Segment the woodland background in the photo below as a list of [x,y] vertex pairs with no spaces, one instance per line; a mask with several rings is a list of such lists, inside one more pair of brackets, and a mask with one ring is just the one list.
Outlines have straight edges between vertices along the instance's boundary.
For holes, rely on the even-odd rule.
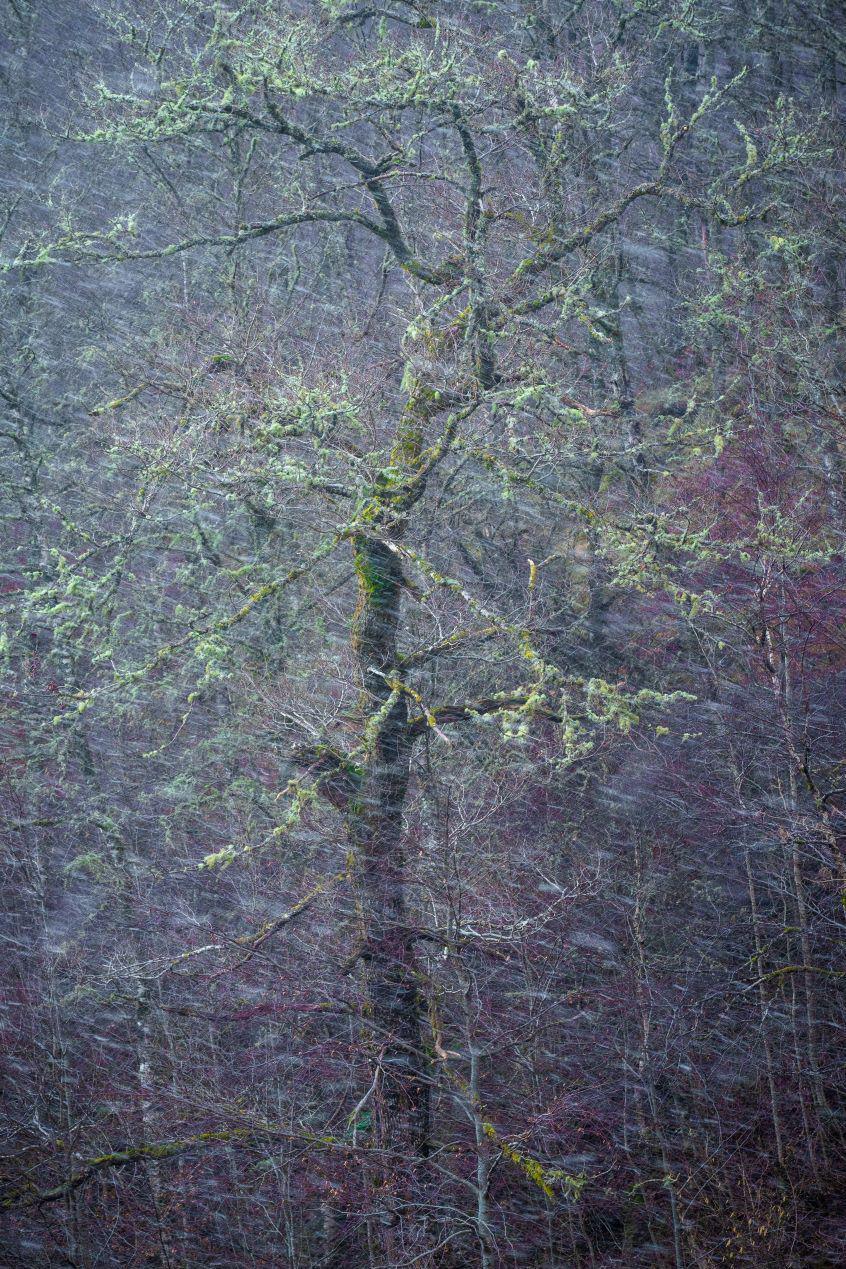
[[838,0],[208,0],[1,0],[0,22],[0,288],[2,992],[2,1264],[11,1266],[570,1267],[838,1266],[846,1262],[844,1073],[846,696],[844,305],[846,22]]

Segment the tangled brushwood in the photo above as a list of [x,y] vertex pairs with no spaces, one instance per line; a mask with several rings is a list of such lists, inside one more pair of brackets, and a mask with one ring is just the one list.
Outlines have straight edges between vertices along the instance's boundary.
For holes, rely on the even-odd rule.
[[0,648],[0,939],[0,1264],[23,1267],[213,1269],[719,1269],[835,1269],[846,1262],[846,996],[846,309],[846,18],[835,0],[0,0]]

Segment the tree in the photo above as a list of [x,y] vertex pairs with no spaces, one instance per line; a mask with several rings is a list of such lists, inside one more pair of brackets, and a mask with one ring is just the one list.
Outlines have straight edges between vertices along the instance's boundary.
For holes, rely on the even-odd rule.
[[[584,990],[557,949],[572,908],[604,890],[555,840],[563,826],[602,854],[618,829],[631,848],[616,865],[633,907],[583,945],[619,965],[618,919],[627,926],[630,990],[622,1062],[635,1071],[636,1130],[625,1104],[604,1112],[623,1141],[638,1136],[643,1164],[596,1207],[631,1257],[646,1172],[661,1170],[667,1225],[675,1265],[697,1254],[682,1213],[683,1134],[655,1056],[656,1004],[649,996],[662,937],[649,929],[650,903],[673,904],[643,862],[674,834],[649,796],[625,817],[608,808],[615,785],[647,744],[685,770],[703,682],[717,700],[740,666],[758,700],[750,649],[719,638],[738,619],[717,600],[753,535],[721,535],[713,520],[736,496],[735,524],[757,515],[752,573],[765,624],[753,627],[779,740],[753,759],[788,784],[789,892],[797,927],[805,1022],[791,1021],[820,1124],[827,1106],[813,985],[816,962],[797,825],[801,779],[815,808],[813,834],[835,849],[832,802],[797,739],[788,602],[790,567],[837,565],[827,531],[794,557],[781,504],[722,487],[760,442],[761,404],[788,388],[798,409],[814,401],[813,462],[799,500],[838,499],[839,439],[814,433],[828,388],[810,385],[795,315],[818,304],[797,226],[810,203],[800,179],[827,155],[827,120],[774,94],[757,104],[743,46],[721,47],[711,8],[516,5],[423,7],[394,0],[376,10],[345,5],[110,9],[106,68],[73,115],[70,144],[109,155],[108,210],[85,208],[6,253],[11,280],[71,269],[132,327],[134,348],[95,338],[82,444],[53,465],[32,517],[50,562],[28,561],[32,582],[23,611],[54,671],[50,717],[30,720],[42,750],[34,820],[68,790],[86,845],[70,868],[120,902],[97,936],[134,1073],[132,1132],[86,1152],[73,1147],[37,1201],[70,1200],[101,1174],[144,1163],[163,1260],[191,1263],[203,1241],[164,1165],[205,1149],[235,1177],[239,1144],[291,1181],[301,1151],[316,1171],[297,1181],[284,1252],[292,1263],[446,1263],[447,1250],[494,1265],[513,1230],[541,1264],[594,1255],[597,1229],[572,1214],[588,1177],[570,1161],[592,1115],[564,1109],[546,1017]],[[251,1098],[237,1086],[237,1040],[174,1036],[173,1016],[245,1024],[267,1007],[306,1019],[291,1030],[285,1071],[314,1062],[299,1091]],[[785,1131],[763,981],[755,981],[777,1159],[785,1167]],[[756,966],[767,956],[749,838],[744,863]],[[256,959],[307,922],[314,932],[282,952],[273,1001]],[[744,756],[726,739],[709,760],[745,799]],[[222,957],[237,983],[218,1013],[209,958]],[[663,251],[655,302],[637,271]],[[191,1090],[182,1068],[199,1051],[208,1087]],[[816,1158],[818,1135],[800,1090],[807,1157]],[[143,912],[157,886],[180,918]],[[507,1042],[515,1046],[507,1078],[488,1067]],[[66,491],[79,456],[96,475]],[[475,826],[496,812],[502,831],[486,839]],[[509,914],[500,849],[518,895]],[[480,852],[456,844],[452,813]],[[68,1252],[80,1264],[91,1254],[79,1237]]]

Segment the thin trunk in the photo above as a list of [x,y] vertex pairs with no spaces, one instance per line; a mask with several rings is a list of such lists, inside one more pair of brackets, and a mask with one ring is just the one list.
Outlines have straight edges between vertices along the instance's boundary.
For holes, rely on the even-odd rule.
[[488,1191],[490,1182],[491,1162],[489,1155],[489,1144],[484,1132],[479,1087],[479,1052],[470,1036],[469,1041],[470,1063],[470,1075],[469,1088],[472,1110],[476,1152],[476,1200],[475,1223],[479,1245],[480,1265],[481,1269],[490,1269],[493,1262],[491,1258],[491,1230],[489,1218]]
[[[57,980],[56,954],[51,944],[48,890],[49,863],[45,859],[37,830],[31,836],[28,830],[25,834],[33,870],[33,892],[37,914],[39,947],[48,1019],[49,1070],[53,1096],[56,1128],[53,1135],[65,1143],[63,1151],[66,1180],[75,1172],[74,1144],[76,1134],[73,1091],[61,1004],[62,987]],[[81,1269],[90,1264],[81,1216],[81,1196],[73,1189],[66,1197],[67,1220],[65,1229],[69,1261]],[[41,1128],[36,1111],[34,1120]]]
[[[130,953],[128,990],[133,1002],[132,1043],[134,1053],[135,1097],[141,1141],[154,1143],[160,1136],[157,1108],[157,1070],[160,1042],[156,1025],[156,1015],[160,1012],[153,997],[156,985],[143,973],[141,948],[138,943],[134,906],[137,872],[134,862],[128,859],[124,839],[117,835],[110,838],[111,861],[115,872],[124,942]],[[162,1262],[168,1268],[178,1266],[179,1260],[168,1225],[168,1200],[159,1162],[150,1158],[144,1165],[154,1209]]]
[[665,1187],[669,1198],[675,1269],[685,1269],[681,1235],[681,1225],[675,1186],[676,1179],[671,1171],[655,1086],[650,1042],[651,1038],[651,1007],[647,995],[648,973],[644,924],[644,907],[643,864],[640,846],[635,846],[636,884],[635,906],[632,923],[637,960],[636,992],[641,1018],[641,1045],[638,1063],[640,1082],[645,1091],[649,1108],[650,1132],[658,1147]]
[[764,949],[761,935],[758,905],[750,851],[747,845],[744,852],[745,864],[752,922],[753,939],[755,952],[755,971],[758,978],[758,992],[761,1032],[770,1102],[771,1114],[778,1162],[781,1167],[785,1167],[783,1133],[776,1089],[771,1045],[769,1040],[767,1016],[768,1008],[765,985],[763,981],[764,971]]
[[[788,857],[797,915],[802,964],[806,967],[813,965],[804,877],[802,873],[799,835],[797,831],[798,803],[798,774],[801,764],[793,733],[793,699],[786,625],[786,606],[783,580],[779,592],[779,631],[777,640],[769,624],[764,625],[765,657],[777,709],[787,764],[787,803],[791,824]],[[803,974],[805,1011],[807,1063],[811,1079],[812,1098],[818,1110],[825,1110],[827,1105],[822,1085],[818,1059],[813,974],[806,968]]]

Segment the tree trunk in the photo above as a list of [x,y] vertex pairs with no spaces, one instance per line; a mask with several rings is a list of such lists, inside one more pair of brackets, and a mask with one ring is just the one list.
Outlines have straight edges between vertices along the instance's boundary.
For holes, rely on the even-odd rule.
[[403,580],[396,557],[382,541],[361,537],[354,543],[359,592],[353,627],[353,645],[361,680],[367,751],[360,787],[350,809],[349,830],[356,877],[369,1019],[373,1031],[380,1073],[376,1139],[384,1153],[382,1216],[385,1230],[384,1249],[390,1263],[395,1257],[400,1222],[409,1234],[403,1214],[414,1163],[425,1155],[428,1119],[428,1093],[421,1061],[422,1012],[418,970],[405,896],[405,857],[402,819],[409,778],[412,739],[408,727],[407,697],[398,681],[396,640]]

